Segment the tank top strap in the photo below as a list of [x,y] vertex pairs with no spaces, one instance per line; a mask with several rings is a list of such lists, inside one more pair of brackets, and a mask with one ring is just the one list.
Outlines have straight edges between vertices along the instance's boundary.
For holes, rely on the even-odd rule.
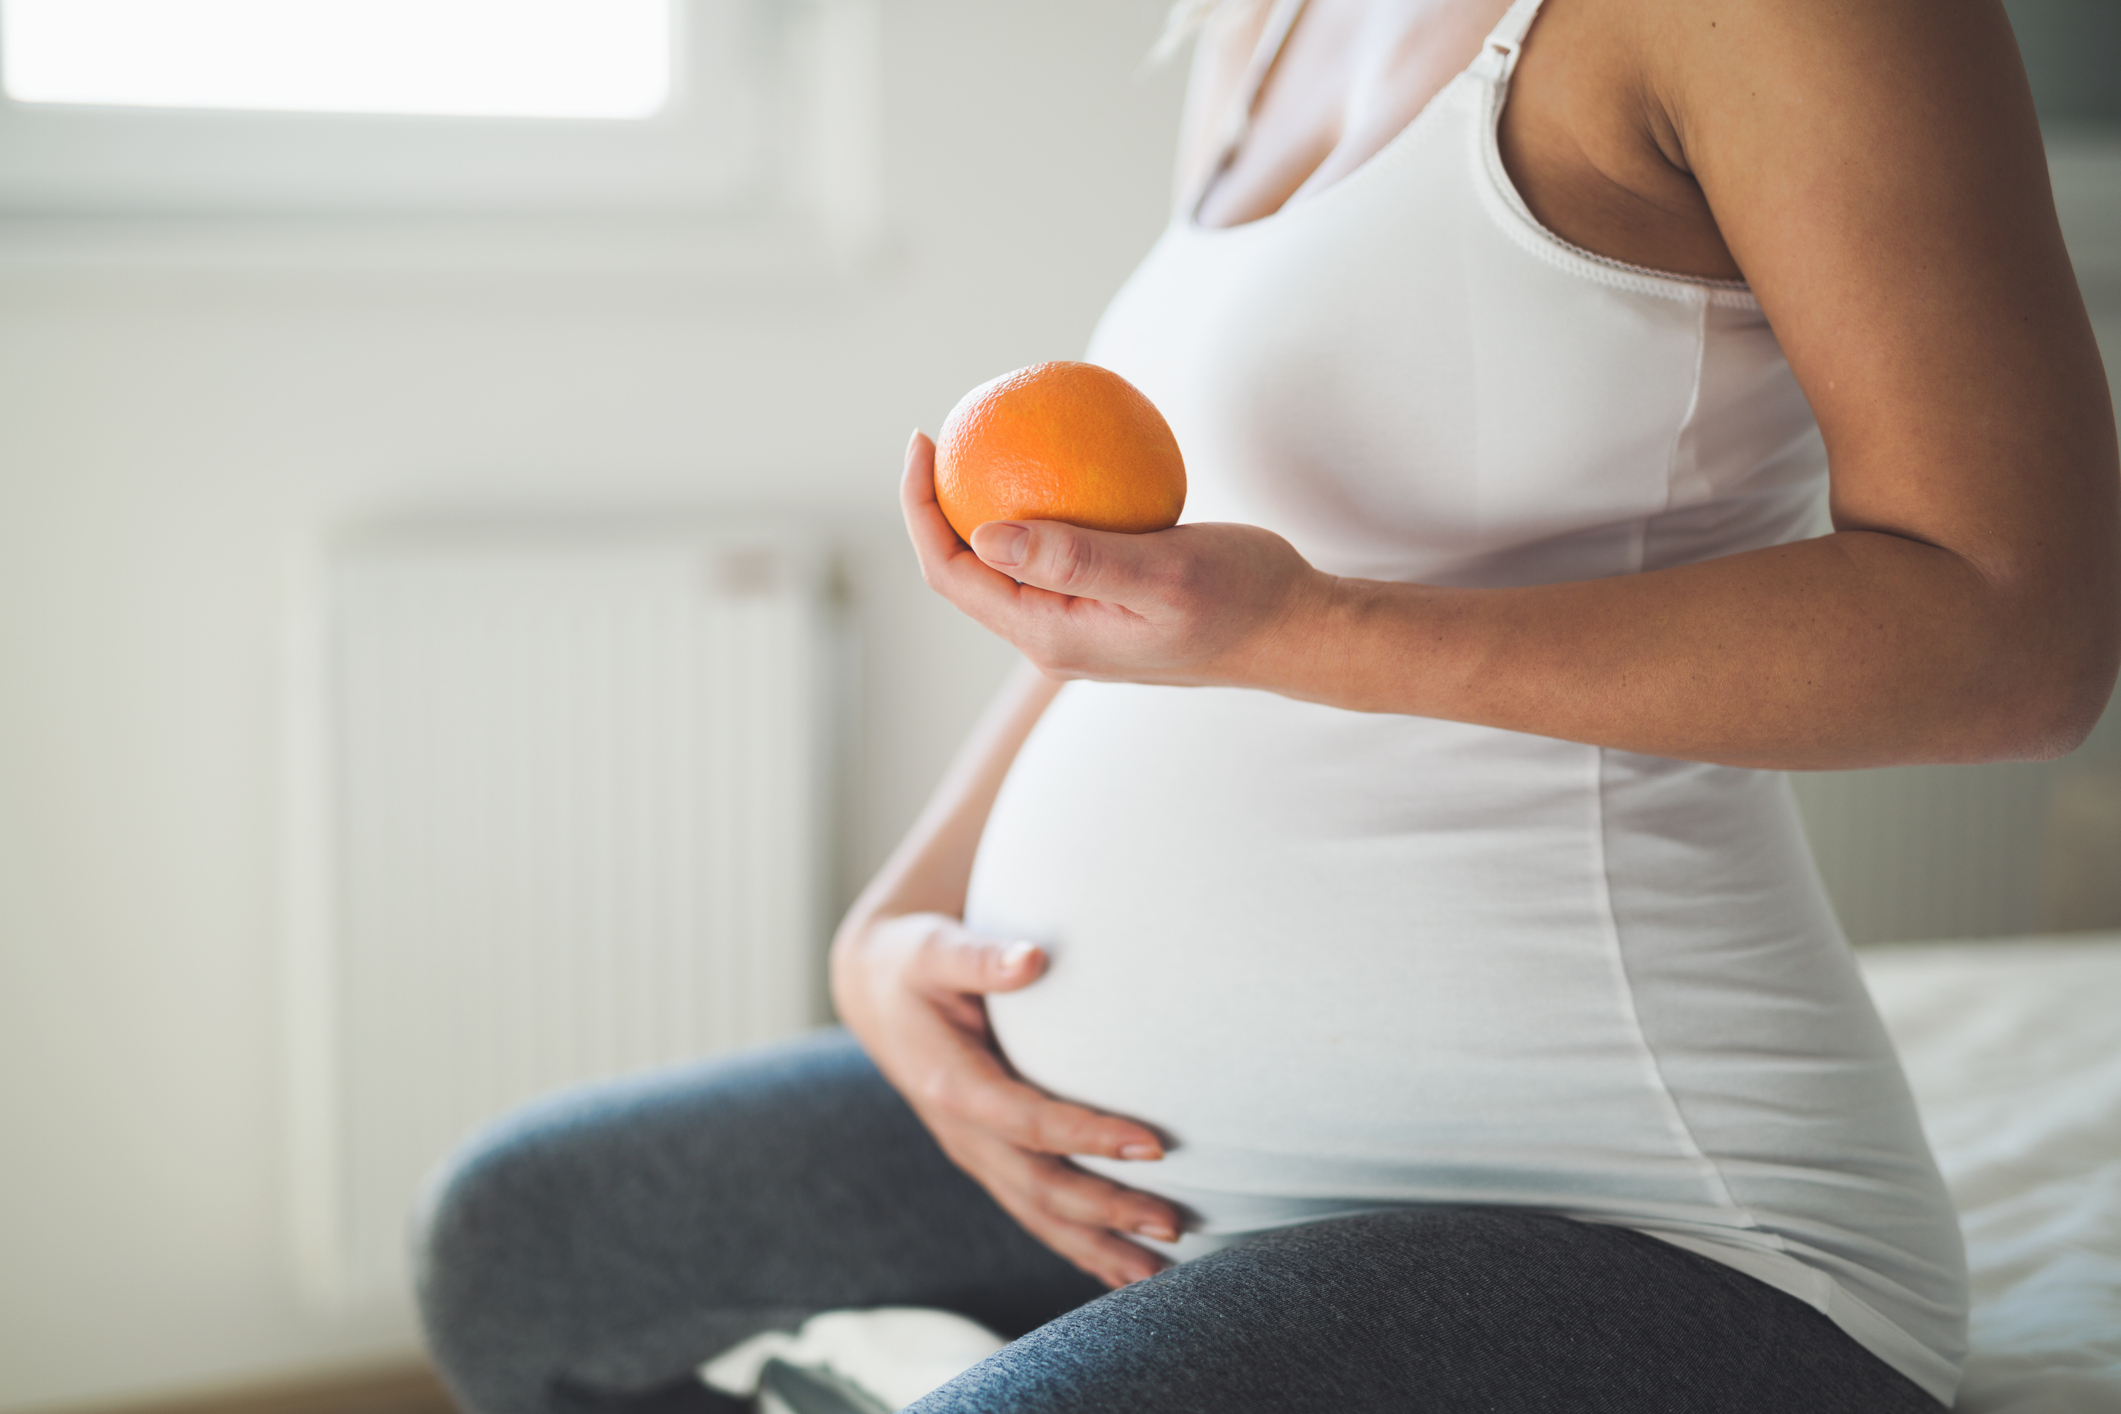
[[1276,0],[1228,113],[1213,158],[1190,194],[1185,209],[1191,211],[1205,195],[1208,187],[1221,175],[1247,137],[1262,89],[1308,0]]
[[1541,8],[1542,0],[1516,0],[1491,32],[1484,43],[1480,55],[1470,67],[1473,72],[1494,81],[1506,81],[1512,72],[1525,38]]
[[1274,64],[1279,57],[1295,24],[1306,6],[1307,0],[1276,0],[1241,84],[1236,111],[1246,121],[1256,108],[1261,91]]

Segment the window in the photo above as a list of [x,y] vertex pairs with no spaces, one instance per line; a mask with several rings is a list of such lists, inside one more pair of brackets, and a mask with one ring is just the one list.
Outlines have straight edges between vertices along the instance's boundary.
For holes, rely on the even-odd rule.
[[5,94],[20,103],[418,115],[642,120],[662,108],[668,96],[671,59],[669,0],[10,0],[0,14]]
[[876,203],[875,0],[0,0],[0,255],[160,249],[173,242],[381,249],[385,263],[418,263],[438,239],[474,261],[483,250],[539,244],[599,263],[612,243],[654,246],[662,259],[713,263],[740,247],[783,267],[821,245],[842,253],[871,239]]

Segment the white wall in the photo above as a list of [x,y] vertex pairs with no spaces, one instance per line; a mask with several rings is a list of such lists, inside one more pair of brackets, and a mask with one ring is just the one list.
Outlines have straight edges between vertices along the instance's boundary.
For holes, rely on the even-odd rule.
[[409,1348],[403,1310],[338,1317],[303,1310],[287,1276],[276,1184],[274,649],[281,555],[299,537],[358,518],[442,509],[809,507],[842,526],[868,641],[867,737],[850,830],[850,875],[869,867],[908,818],[1009,656],[920,587],[893,521],[898,456],[911,426],[934,427],[962,389],[1011,366],[1078,353],[1099,309],[1163,220],[1180,75],[1135,76],[1160,16],[1156,0],[997,5],[977,0],[893,0],[885,7],[887,172],[895,255],[855,283],[743,291],[680,280],[126,274],[0,266],[0,1409],[41,1407],[336,1364]]

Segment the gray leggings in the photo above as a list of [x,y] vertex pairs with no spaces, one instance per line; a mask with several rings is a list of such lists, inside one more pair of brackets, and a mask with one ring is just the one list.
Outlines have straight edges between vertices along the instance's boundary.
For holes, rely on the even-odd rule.
[[1721,1265],[1627,1230],[1502,1209],[1418,1209],[1331,1220],[1261,1236],[1111,1294],[1038,1244],[951,1163],[848,1036],[831,1033],[569,1093],[528,1107],[472,1141],[438,1191],[420,1240],[420,1301],[433,1356],[470,1414],[715,1411],[738,1408],[688,1378],[696,1363],[766,1328],[789,1328],[817,1310],[885,1305],[947,1307],[1016,1339],[1008,1348],[914,1406],[919,1414],[1147,1410],[1171,1414],[1343,1414],[1480,1411],[1640,1414],[1936,1414],[1940,1406],[1806,1305]]

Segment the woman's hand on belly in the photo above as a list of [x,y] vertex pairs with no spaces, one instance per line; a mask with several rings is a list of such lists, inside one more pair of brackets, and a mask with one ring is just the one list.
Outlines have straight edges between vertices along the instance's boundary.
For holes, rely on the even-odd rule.
[[952,1161],[979,1182],[1028,1231],[1074,1264],[1116,1288],[1160,1270],[1162,1259],[1116,1234],[1133,1233],[1164,1241],[1177,1241],[1180,1219],[1171,1204],[1081,1171],[1065,1159],[1072,1153],[1138,1161],[1162,1158],[1161,1140],[1143,1125],[1054,1100],[1012,1075],[992,1045],[982,995],[1024,987],[1042,975],[1045,955],[1031,943],[1003,943],[975,936],[946,914],[922,913],[881,918],[837,942],[832,959],[833,994],[842,1018],[889,1081],[903,1095]]
[[1049,677],[1196,685],[1247,685],[1283,675],[1283,660],[1304,654],[1336,580],[1313,567],[1281,536],[1255,526],[1198,523],[1142,535],[1099,532],[1053,521],[1003,521],[978,527],[969,550],[942,515],[934,491],[934,444],[917,432],[907,450],[901,506],[927,582],[957,607],[1008,641]]

